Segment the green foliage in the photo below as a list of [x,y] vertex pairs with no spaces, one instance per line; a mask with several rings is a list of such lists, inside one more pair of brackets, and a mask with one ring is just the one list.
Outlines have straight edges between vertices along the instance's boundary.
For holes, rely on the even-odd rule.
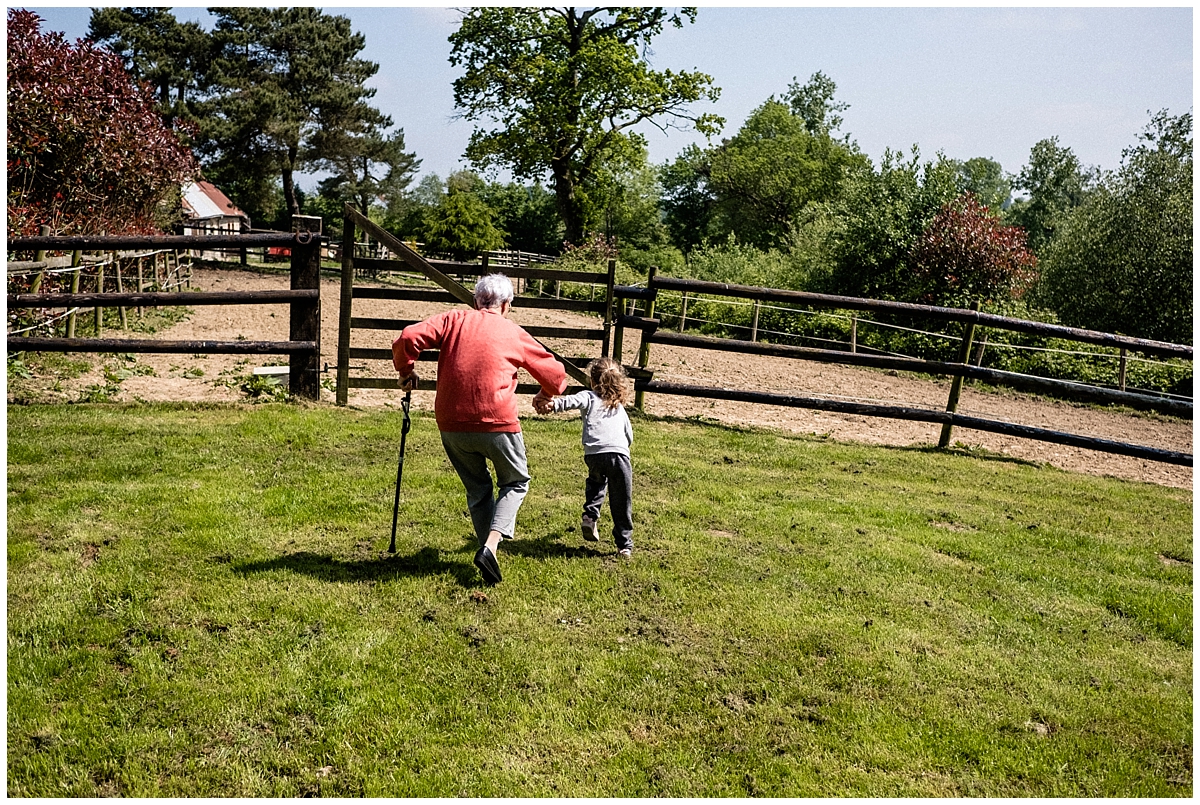
[[796,238],[809,241],[820,255],[809,259],[809,290],[860,297],[914,301],[921,289],[912,282],[913,254],[920,237],[941,209],[958,195],[958,164],[942,156],[923,165],[915,147],[910,159],[888,149],[877,171],[869,167],[848,174],[837,198],[800,225]]
[[92,9],[88,34],[90,40],[120,56],[126,69],[135,82],[145,82],[155,89],[160,113],[168,125],[175,120],[197,123],[196,103],[204,94],[211,62],[210,38],[196,22],[178,22],[169,9],[156,7],[102,7]]
[[842,121],[835,113],[848,107],[833,101],[836,84],[819,72],[803,87],[793,83],[782,101],[771,98],[753,112],[734,137],[706,150],[690,145],[674,161],[661,167],[664,221],[676,246],[689,253],[702,242],[735,239],[762,248],[788,248],[798,224],[815,214],[814,210],[837,196],[847,175],[868,168],[869,162],[848,139],[834,140],[832,132]]
[[665,22],[681,28],[684,17],[694,19],[695,8],[670,15],[661,8],[538,9],[517,7],[468,9],[457,31],[450,36],[452,64],[464,72],[454,83],[455,103],[468,121],[496,120],[497,129],[475,128],[467,149],[467,157],[483,168],[505,166],[520,180],[540,181],[550,176],[567,242],[580,243],[585,235],[588,196],[606,165],[628,163],[645,144],[633,128],[649,119],[667,128],[689,122],[705,135],[717,131],[721,119],[709,114],[691,114],[688,104],[718,97],[709,76],[697,72],[653,71],[643,55]]
[[364,216],[371,217],[372,211],[385,208],[394,200],[399,199],[413,179],[421,162],[413,152],[404,152],[404,133],[402,129],[388,135],[377,126],[366,126],[360,121],[349,120],[344,127],[330,127],[314,136],[313,151],[322,155],[312,161],[315,165],[330,171],[332,175],[320,181],[318,188],[319,195],[341,204],[349,201]]
[[998,215],[1010,205],[1012,187],[1010,179],[1004,172],[1000,163],[987,158],[975,157],[962,162],[959,167],[960,186],[962,191],[972,193],[978,200],[993,215]]
[[819,71],[812,75],[806,84],[800,85],[794,79],[783,99],[790,107],[793,114],[804,122],[806,130],[811,134],[817,136],[829,136],[841,126],[843,119],[838,113],[850,108],[848,103],[834,101],[837,83]]
[[608,163],[598,174],[594,185],[586,193],[586,205],[588,210],[587,231],[599,231],[625,248],[647,250],[665,246],[668,241],[668,231],[661,218],[659,204],[662,192],[659,182],[659,172],[648,164],[646,149],[640,148],[624,163]]
[[505,246],[511,249],[549,255],[557,255],[563,247],[562,226],[555,207],[554,194],[537,184],[525,185],[514,183],[489,183],[477,194],[493,211],[497,228],[505,232]]
[[1045,251],[1041,297],[1067,324],[1190,345],[1193,335],[1193,168],[1191,113],[1172,118],[1165,111],[1158,113],[1140,136],[1142,143],[1124,151],[1121,169],[1072,212],[1060,219],[1060,227]]
[[715,213],[717,200],[708,183],[709,153],[693,143],[683,149],[674,161],[661,166],[659,179],[662,192],[660,203],[663,213],[663,219],[674,244],[685,253],[689,253],[697,246],[717,236]]
[[[957,361],[962,325],[913,317],[837,310],[765,306],[759,312],[758,340],[841,350],[850,342],[851,318],[858,318],[856,338],[859,349],[943,361]],[[1119,379],[1118,351],[1076,342],[990,329],[976,331],[976,346],[987,335],[981,366],[1049,378],[1116,387]],[[731,240],[722,246],[702,246],[690,255],[686,266],[663,274],[740,285],[808,290],[795,252],[763,251]],[[748,339],[753,317],[752,305],[741,300],[691,296],[688,303],[688,327],[719,337]],[[1127,387],[1190,396],[1193,371],[1190,360],[1137,360],[1128,362]],[[1027,301],[1000,296],[982,303],[983,312],[1014,318],[1056,324],[1060,321],[1052,311],[1032,307]],[[655,306],[666,327],[677,327],[682,310],[682,295],[663,293]]]
[[1006,217],[1010,223],[1020,226],[1027,231],[1030,248],[1040,256],[1047,244],[1051,242],[1064,216],[1083,203],[1097,177],[1095,171],[1083,169],[1078,159],[1070,148],[1058,145],[1058,137],[1050,137],[1035,144],[1031,151],[1029,161],[1016,178],[1013,186],[1029,195],[1014,202],[1006,212]]
[[93,406],[10,408],[7,449],[7,794],[12,797],[510,797],[1188,797],[1192,791],[1192,493],[1184,490],[1067,473],[974,451],[883,448],[693,422],[636,419],[633,561],[617,562],[610,543],[582,543],[576,530],[585,471],[575,419],[535,418],[523,422],[534,481],[518,520],[518,538],[501,546],[502,585],[480,588],[461,485],[447,465],[432,416],[418,410],[408,440],[395,555],[386,554],[400,416],[321,406]]
[[71,47],[60,33],[41,33],[41,19],[32,12],[11,8],[8,13],[7,88],[7,224],[9,236],[36,235],[40,226],[49,225],[53,234],[151,233],[171,224],[177,214],[179,186],[196,175],[196,161],[174,132],[163,123],[152,98],[132,81],[118,58],[83,41]]
[[836,197],[847,174],[864,167],[868,161],[849,147],[832,139],[827,133],[811,134],[807,121],[793,113],[787,105],[775,100],[769,100],[751,114],[737,135],[711,150],[707,185],[716,197],[722,232],[735,234],[740,241],[765,248],[782,244],[799,216],[809,204],[829,201]]
[[448,253],[456,260],[463,260],[475,257],[482,252],[500,248],[504,242],[504,233],[495,226],[493,212],[477,194],[469,190],[452,187],[440,204],[426,214],[424,222],[424,237],[427,249]]
[[212,9],[217,21],[211,36],[214,58],[212,69],[213,93],[199,109],[201,120],[200,147],[211,179],[229,190],[232,199],[258,222],[264,217],[275,177],[280,178],[287,216],[301,210],[293,173],[329,160],[340,161],[349,150],[366,148],[361,139],[388,128],[392,121],[367,103],[376,90],[366,88],[363,83],[377,72],[378,65],[358,56],[366,44],[362,34],[352,32],[349,19],[309,7],[224,7]]
[[705,245],[693,251],[688,260],[688,272],[693,278],[707,281],[767,287],[786,287],[780,280],[787,271],[787,265],[783,255],[779,251],[772,249],[764,251],[752,245],[740,243],[731,236],[721,245]]

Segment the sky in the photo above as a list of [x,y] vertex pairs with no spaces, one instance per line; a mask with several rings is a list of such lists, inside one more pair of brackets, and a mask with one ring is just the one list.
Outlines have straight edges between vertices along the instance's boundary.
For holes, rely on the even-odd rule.
[[[1036,141],[1055,136],[1087,166],[1117,169],[1123,149],[1133,145],[1153,113],[1166,108],[1173,116],[1193,111],[1193,9],[1189,7],[797,7],[701,6],[695,23],[678,30],[668,26],[653,42],[649,59],[654,69],[697,70],[711,75],[721,91],[719,102],[693,105],[693,111],[717,113],[727,119],[721,136],[733,136],[755,108],[820,71],[837,83],[837,100],[848,105],[841,129],[877,164],[887,149],[907,152],[916,144],[925,159],[939,152],[956,159],[984,157],[998,161],[1009,174],[1019,173]],[[355,7],[319,4],[327,13],[347,15],[367,40],[362,56],[381,65],[367,85],[377,90],[373,103],[405,131],[406,148],[422,160],[419,174],[445,176],[468,166],[462,155],[474,125],[455,116],[452,83],[460,72],[449,64],[449,37],[461,14],[450,8],[394,6]],[[688,144],[706,145],[706,138],[693,132],[644,127],[652,163],[672,161]],[[87,34],[89,6],[30,6],[46,21],[42,29],[60,31],[71,41]],[[211,26],[205,7],[175,7],[176,17]]]

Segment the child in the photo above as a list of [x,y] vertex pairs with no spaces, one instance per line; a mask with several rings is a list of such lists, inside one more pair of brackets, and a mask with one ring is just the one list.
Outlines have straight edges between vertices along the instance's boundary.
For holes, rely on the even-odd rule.
[[584,413],[582,439],[585,463],[590,471],[585,484],[585,501],[581,524],[583,539],[598,542],[597,527],[601,507],[607,492],[613,524],[612,532],[620,557],[630,557],[632,552],[632,473],[630,455],[632,428],[624,408],[629,395],[623,366],[609,358],[598,358],[588,365],[591,389],[553,399],[544,412],[578,409]]

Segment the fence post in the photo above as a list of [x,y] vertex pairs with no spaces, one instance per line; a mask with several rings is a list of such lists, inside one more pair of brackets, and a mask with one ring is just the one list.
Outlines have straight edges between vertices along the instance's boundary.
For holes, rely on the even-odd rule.
[[[139,256],[136,261],[137,293],[142,294],[145,290],[143,272],[143,265],[144,257]],[[137,308],[138,319],[143,318],[143,308],[139,305]]]
[[[960,347],[958,363],[965,366],[968,362],[976,323],[972,320],[966,323]],[[956,374],[952,380],[946,411],[952,414],[956,410],[964,378],[963,374]],[[943,424],[939,441],[939,448],[946,448],[949,444],[952,428],[952,424],[948,422]],[[972,311],[978,312],[980,306],[977,299],[971,306]]]
[[[82,250],[76,250],[72,252],[71,266],[75,269],[72,274],[70,293],[75,294],[79,292],[80,279],[82,259]],[[76,314],[73,308],[68,316],[66,338],[75,338],[76,320]]]
[[757,333],[759,320],[760,304],[760,300],[755,299],[753,310],[753,316],[751,332],[751,341],[757,341]]
[[977,366],[982,366],[982,359],[988,340],[988,332],[985,330],[976,349],[974,358],[971,362]]
[[[638,368],[645,369],[648,363],[650,346],[647,340],[647,332],[643,329],[640,336],[640,344],[638,358]],[[647,301],[645,317],[649,319],[654,317],[656,305],[656,295],[652,295]],[[640,411],[644,410],[644,390],[636,390],[635,395],[635,407]],[[652,285],[657,272],[657,266],[651,265],[648,272],[647,289],[653,293]]]
[[680,320],[679,321],[678,332],[683,333],[685,328],[689,298],[688,294],[685,290],[682,295]]
[[[114,251],[114,266],[116,278],[116,285],[117,293],[123,293],[123,283],[120,263]],[[119,306],[118,309],[120,321],[120,326],[123,331],[128,329],[128,321],[127,310],[125,306]]]
[[1122,392],[1126,390],[1127,355],[1127,350],[1123,346],[1120,350],[1119,373],[1119,388]]
[[[313,351],[291,353],[289,360],[289,385],[292,394],[310,400],[319,401],[320,307],[319,298],[312,300],[293,301],[290,306],[290,341],[316,341],[316,347]],[[314,233],[296,233],[291,251],[291,290],[319,290],[321,236]]]
[[[41,269],[35,277],[30,286],[29,294],[38,294],[45,275],[45,269]],[[36,250],[34,257],[34,262],[41,262],[47,260],[46,249]],[[39,230],[39,236],[49,236],[52,228],[48,225],[40,225]]]
[[349,354],[351,330],[350,325],[352,310],[355,228],[355,223],[349,214],[344,212],[343,221],[343,233],[341,247],[341,259],[342,263],[339,310],[339,326],[335,396],[337,406],[347,406],[348,394]]
[[850,353],[857,353],[857,332],[858,316],[852,316],[851,319],[850,344]]
[[[102,333],[103,321],[103,308],[97,306],[94,310],[94,324],[95,336],[99,337]],[[102,262],[98,264],[97,285],[97,293],[101,295],[104,291],[104,276],[105,272],[104,268],[106,263]]]
[[615,279],[615,271],[616,263],[615,259],[609,259],[607,275],[604,314],[604,334],[602,344],[602,357],[608,357],[610,353],[612,334]]

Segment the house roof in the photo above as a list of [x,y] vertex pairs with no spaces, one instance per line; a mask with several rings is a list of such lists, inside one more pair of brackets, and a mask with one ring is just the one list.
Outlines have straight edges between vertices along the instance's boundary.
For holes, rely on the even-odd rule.
[[239,217],[249,222],[249,217],[232,203],[220,190],[210,183],[205,181],[198,181],[186,185],[183,189],[183,202],[184,210],[194,219],[205,219],[227,217]]

